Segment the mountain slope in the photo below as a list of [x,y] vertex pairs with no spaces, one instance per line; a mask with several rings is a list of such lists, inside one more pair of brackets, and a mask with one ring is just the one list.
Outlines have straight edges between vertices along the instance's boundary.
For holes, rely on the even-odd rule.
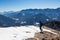
[[10,26],[14,25],[15,22],[16,21],[8,17],[1,15],[0,16],[0,26]]

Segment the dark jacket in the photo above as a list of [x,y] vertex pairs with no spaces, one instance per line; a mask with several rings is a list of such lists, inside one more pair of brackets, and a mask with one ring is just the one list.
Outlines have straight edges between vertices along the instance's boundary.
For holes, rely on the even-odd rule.
[[40,20],[39,23],[39,27],[42,27],[43,24]]

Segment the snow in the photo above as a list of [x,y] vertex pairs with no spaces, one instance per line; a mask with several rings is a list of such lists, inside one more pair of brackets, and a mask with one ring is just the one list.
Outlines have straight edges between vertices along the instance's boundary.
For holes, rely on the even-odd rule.
[[57,33],[50,31],[52,30],[43,29],[43,31],[46,31],[54,34],[58,34]]
[[[0,28],[0,40],[24,40],[28,38],[33,38],[36,32],[40,32],[39,27],[35,26],[22,26],[18,27],[12,27],[4,28]],[[51,31],[44,29],[44,31],[48,31],[51,32]]]
[[29,38],[34,37],[35,32],[37,32],[36,27],[34,30],[33,28],[35,27],[31,26],[27,26],[29,27],[23,26],[19,27],[14,27],[4,28],[0,28],[0,40],[21,40]]

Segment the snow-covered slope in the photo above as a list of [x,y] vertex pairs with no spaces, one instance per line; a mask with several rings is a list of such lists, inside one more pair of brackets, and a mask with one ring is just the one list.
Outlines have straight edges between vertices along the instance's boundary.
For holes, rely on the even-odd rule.
[[[34,35],[36,32],[40,32],[39,27],[36,27],[36,26],[21,26],[21,27],[8,27],[8,28],[0,28],[0,40],[24,40],[28,38],[33,38],[34,37]],[[50,30],[44,29],[44,31],[49,31]],[[51,32],[51,31],[50,32]]]

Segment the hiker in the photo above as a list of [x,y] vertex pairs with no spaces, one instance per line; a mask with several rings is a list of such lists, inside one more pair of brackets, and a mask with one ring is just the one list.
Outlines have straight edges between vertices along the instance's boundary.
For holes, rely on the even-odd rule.
[[43,24],[40,20],[39,23],[39,27],[41,32],[39,33],[43,33],[43,32],[42,28]]

